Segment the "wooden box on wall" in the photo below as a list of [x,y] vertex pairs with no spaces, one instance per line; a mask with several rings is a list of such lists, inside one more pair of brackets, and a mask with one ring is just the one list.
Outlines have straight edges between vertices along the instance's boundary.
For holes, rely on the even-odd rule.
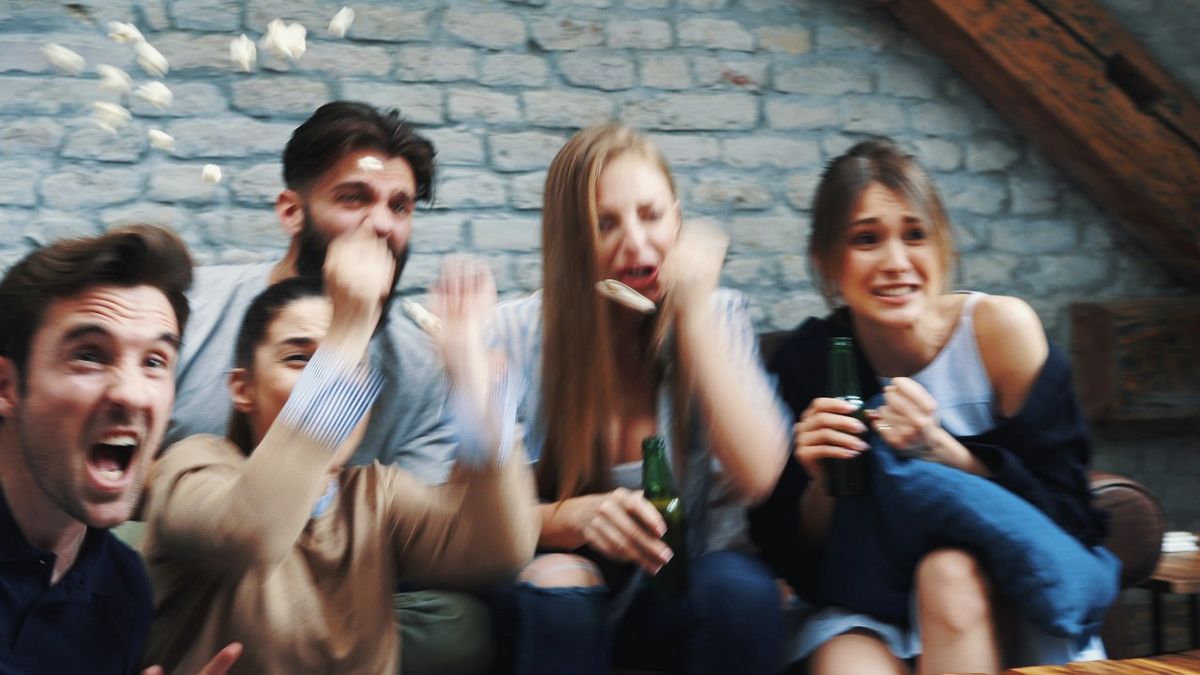
[[1087,416],[1094,421],[1166,420],[1200,417],[1200,297],[1110,301],[1095,303],[1072,303],[1071,308],[1072,363],[1077,391]]

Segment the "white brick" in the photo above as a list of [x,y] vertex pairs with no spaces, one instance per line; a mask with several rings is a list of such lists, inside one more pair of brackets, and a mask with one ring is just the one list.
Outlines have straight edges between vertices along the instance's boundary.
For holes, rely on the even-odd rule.
[[525,111],[525,119],[528,123],[538,126],[556,128],[578,128],[610,121],[613,117],[613,104],[608,97],[600,94],[563,91],[538,91],[525,93],[521,95]]
[[242,167],[231,168],[226,171],[229,187],[236,202],[254,206],[272,205],[284,188],[281,162],[271,162]]
[[411,246],[413,251],[426,252],[449,252],[463,249],[466,218],[458,214],[436,213],[418,213],[414,219],[412,233]]
[[937,103],[922,103],[909,107],[909,113],[910,123],[913,130],[922,133],[941,136],[967,134],[971,129],[970,118],[960,109],[951,106],[944,102]]
[[521,117],[516,95],[481,89],[451,89],[448,95],[448,119],[459,122],[465,121],[495,123],[510,123],[519,121]]
[[820,164],[820,150],[817,141],[772,136],[756,135],[742,138],[727,138],[722,141],[725,162],[736,167],[754,167],[771,166],[785,168],[793,168]]
[[57,240],[71,237],[90,236],[100,233],[100,228],[91,218],[85,217],[73,212],[46,210],[39,210],[36,217],[24,229],[23,235],[29,241],[38,246],[42,246],[52,243]]
[[384,77],[390,74],[392,69],[392,61],[389,50],[383,47],[358,45],[342,41],[333,42],[315,41],[309,43],[298,68],[306,73],[311,72],[318,72],[347,77],[362,77],[367,76]]
[[825,302],[818,292],[806,288],[802,291],[791,294],[770,304],[766,311],[770,327],[777,330],[795,328],[806,319],[813,316],[822,316],[828,313],[829,309]]
[[403,81],[421,81],[444,82],[475,79],[477,75],[476,63],[477,55],[473,49],[436,47],[407,47],[397,51],[396,79]]
[[64,138],[64,130],[59,123],[49,118],[19,118],[0,122],[0,154],[9,155],[43,155],[56,153]]
[[1012,165],[1020,159],[1020,150],[1010,144],[1003,141],[992,139],[986,139],[968,142],[966,149],[966,167],[969,172],[1003,171]]
[[407,119],[416,124],[441,124],[444,118],[443,88],[431,85],[390,85],[373,82],[342,82],[342,99],[363,101],[384,109],[398,108]]
[[604,30],[602,22],[548,17],[534,21],[532,30],[534,43],[541,49],[550,50],[571,50],[599,46],[604,42]]
[[856,18],[853,24],[843,24],[821,23],[817,24],[816,41],[817,46],[821,51],[842,50],[850,50],[876,52],[881,50],[896,39],[895,28],[890,24],[878,19],[873,19],[865,15]]
[[502,207],[508,202],[507,195],[506,180],[492,172],[468,169],[451,168],[443,171],[437,189],[436,208],[447,209]]
[[1075,250],[1079,243],[1076,229],[1073,223],[1049,220],[1037,220],[1026,218],[1018,218],[991,222],[988,227],[992,248],[998,251],[1014,253],[1034,257],[1055,253],[1066,253]]
[[717,130],[751,129],[756,125],[758,116],[757,100],[750,96],[739,94],[716,94],[710,95],[679,94],[675,95],[655,96],[628,102],[623,107],[621,117],[629,124],[642,129]]
[[726,7],[729,0],[681,0],[683,6],[689,10],[700,11],[710,11],[722,9]]
[[[356,12],[356,18],[347,35],[357,39],[378,40],[396,42],[427,41],[431,34],[428,10],[412,10],[386,6],[374,6],[358,3],[353,5]],[[325,31],[329,20],[338,4],[327,6],[325,17],[317,29],[322,35]]]
[[145,132],[138,124],[129,124],[115,134],[102,129],[89,121],[81,120],[69,134],[62,152],[63,158],[76,159],[93,159],[111,162],[135,162],[141,157],[147,144]]
[[97,100],[108,100],[112,98],[99,88],[98,80],[80,80],[57,77],[46,78],[34,77],[0,77],[0,90],[5,94],[0,99],[0,115],[54,115],[76,112],[87,109],[89,114],[92,103]]
[[232,103],[235,108],[250,114],[275,117],[279,116],[308,117],[320,106],[332,99],[330,88],[325,82],[297,77],[254,77],[256,78],[236,80],[232,86]]
[[721,155],[721,149],[719,140],[709,135],[677,134],[649,134],[649,139],[657,146],[672,167],[700,166],[718,161]]
[[800,226],[800,217],[792,213],[781,211],[762,215],[738,215],[733,217],[727,228],[731,238],[731,251],[737,253],[775,253],[796,250],[801,246],[797,237]]
[[522,291],[527,292],[541,288],[543,284],[543,274],[542,260],[540,255],[520,255],[515,256],[513,280],[514,285]]
[[486,250],[535,251],[541,246],[541,227],[539,218],[517,217],[476,217],[471,219],[471,228],[474,247]]
[[236,31],[240,29],[241,7],[242,3],[235,0],[173,0],[172,7],[176,27],[187,30],[208,31]]
[[1112,278],[1112,271],[1108,262],[1092,253],[1071,255],[1046,255],[1025,259],[1034,261],[1035,269],[1023,272],[1019,279],[1022,285],[1030,291],[1051,294],[1059,292],[1083,292],[1099,290]]
[[820,174],[814,165],[814,170],[810,172],[799,172],[789,174],[784,185],[785,193],[788,203],[798,210],[806,211],[811,208],[811,203],[820,180]]
[[538,56],[521,54],[493,54],[484,56],[481,80],[484,84],[495,86],[516,85],[531,87],[541,87],[545,85],[548,69],[544,59]]
[[881,66],[878,76],[879,88],[881,93],[900,97],[934,99],[938,99],[938,83],[948,75],[943,70],[928,63],[915,64],[896,62],[889,62]]
[[814,103],[773,99],[766,102],[765,112],[768,124],[773,129],[787,130],[824,128],[837,126],[840,121],[839,110],[831,103]]
[[281,233],[279,222],[272,209],[226,208],[219,210],[207,210],[194,216],[196,223],[208,232],[209,237],[222,241],[228,246],[263,248],[279,248],[287,242]]
[[768,208],[772,202],[772,196],[769,189],[760,179],[732,173],[708,173],[700,176],[691,187],[687,201],[688,207],[713,212],[720,212],[726,209],[737,210],[758,210]]
[[33,33],[11,32],[13,25],[0,20],[0,24],[5,26],[7,34],[0,35],[0,71],[54,75],[56,71],[40,50],[47,43],[56,43],[69,48],[85,59],[87,68],[79,77],[90,78],[95,76],[95,64],[103,63],[127,69],[133,62],[132,51],[112,42],[104,33],[78,30],[70,30],[63,32]]
[[511,204],[514,209],[521,210],[540,210],[543,206],[544,187],[547,173],[542,171],[514,176],[511,181]]
[[243,157],[253,155],[270,155],[279,156],[295,125],[280,123],[268,123],[237,116],[222,116],[206,118],[173,120],[166,126],[165,131],[176,139],[175,156],[187,159],[194,158],[216,158]]
[[1009,176],[1009,183],[1011,201],[1010,212],[1023,215],[1034,214],[1049,214],[1057,211],[1059,199],[1059,187],[1056,181],[1049,179],[1028,179],[1018,176]]
[[562,135],[531,131],[506,134],[492,134],[488,141],[491,152],[491,167],[499,171],[528,171],[547,167],[566,140]]
[[52,207],[68,209],[102,206],[128,201],[141,194],[143,180],[138,169],[107,167],[101,170],[70,167],[47,176],[42,181],[40,191],[44,203]]
[[480,12],[463,9],[447,9],[443,19],[443,27],[447,32],[472,45],[497,50],[522,46],[526,39],[525,25],[519,18],[506,13]]
[[690,88],[694,85],[689,62],[685,56],[670,54],[650,54],[639,56],[641,75],[641,84],[646,87],[674,90],[682,90]]
[[766,87],[767,80],[767,62],[763,60],[753,60],[742,58],[729,59],[710,56],[698,56],[693,59],[693,69],[698,85],[708,87],[732,88],[749,91],[759,91]]
[[679,45],[683,47],[698,47],[745,51],[753,51],[755,44],[755,37],[735,21],[709,18],[693,18],[682,21],[678,27]]
[[38,162],[32,166],[26,161],[5,160],[0,163],[0,205],[11,206],[35,206],[37,202],[36,186],[37,180],[46,167],[45,162]]
[[135,96],[129,97],[129,109],[136,117],[201,117],[228,113],[229,105],[223,90],[215,85],[202,82],[179,82],[167,81],[174,98],[172,105],[161,110]]
[[937,138],[923,138],[912,141],[916,157],[921,165],[930,171],[953,171],[960,168],[963,154],[960,144],[953,141]]
[[[197,246],[203,242],[196,228],[192,226],[191,210],[186,208],[146,202],[137,203],[110,208],[100,212],[100,221],[105,229],[111,229],[122,225],[144,223],[158,224],[169,228],[180,234],[192,250],[194,255],[197,251]],[[277,238],[282,239],[282,235],[276,234]]]
[[610,48],[622,49],[627,48],[646,50],[671,48],[673,40],[671,25],[665,21],[654,19],[641,19],[627,20],[610,20],[607,25],[607,43]]
[[949,174],[938,178],[940,192],[949,210],[982,215],[993,215],[1001,212],[1007,201],[1007,183],[1002,179],[990,176],[977,175]]
[[635,84],[634,64],[629,58],[619,55],[600,52],[574,52],[563,55],[559,61],[559,68],[566,81],[572,85],[607,90],[615,90],[628,89]]
[[483,140],[479,133],[465,130],[448,128],[422,130],[421,133],[433,143],[437,153],[437,161],[439,165],[478,165],[483,163],[485,157]]
[[[782,255],[778,257],[779,268],[783,284],[799,284],[810,285],[813,273],[809,257],[802,253]],[[798,243],[807,239],[808,231],[798,232],[797,239]]]
[[670,6],[670,0],[625,0],[624,4],[625,8],[638,10],[643,9],[662,9]]
[[148,188],[145,194],[149,199],[162,202],[199,204],[212,203],[225,193],[225,186],[221,184],[212,184],[204,180],[201,176],[203,164],[171,163],[156,167],[150,172]]
[[903,106],[885,99],[860,97],[845,97],[840,100],[843,118],[843,127],[846,131],[894,135],[907,128],[906,110]]
[[757,29],[756,33],[758,40],[759,48],[765,51],[786,53],[793,55],[808,53],[812,47],[812,37],[810,32],[802,28],[778,26],[770,26]]
[[[238,35],[220,34],[192,34],[181,32],[170,32],[155,35],[149,38],[153,46],[160,51],[170,64],[170,71],[167,82],[169,86],[180,72],[198,69],[211,69],[221,71],[233,71],[235,67],[231,63],[229,55],[229,46],[232,39]],[[144,75],[140,69],[129,71],[132,76],[139,77]]]
[[776,90],[785,93],[794,93],[812,95],[827,95],[834,96],[850,93],[870,93],[872,89],[870,75],[859,70],[835,66],[779,66],[774,73],[774,86]]
[[742,288],[750,286],[773,285],[773,269],[769,259],[763,256],[735,256],[728,259],[721,271],[721,285]]

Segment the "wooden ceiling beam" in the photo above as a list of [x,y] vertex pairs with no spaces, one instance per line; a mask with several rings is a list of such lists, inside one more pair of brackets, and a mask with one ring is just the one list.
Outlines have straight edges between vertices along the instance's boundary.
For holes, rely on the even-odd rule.
[[1191,286],[1200,286],[1200,103],[1159,68],[1139,44],[1092,0],[875,0],[889,9],[911,32],[956,69],[993,107],[1023,130],[1082,185],[1092,198],[1119,216],[1122,224],[1172,272]]

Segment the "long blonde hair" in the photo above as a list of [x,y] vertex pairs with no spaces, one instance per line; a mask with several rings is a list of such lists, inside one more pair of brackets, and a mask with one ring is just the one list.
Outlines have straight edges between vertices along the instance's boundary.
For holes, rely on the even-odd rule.
[[[617,157],[630,152],[654,162],[661,170],[674,196],[675,184],[665,159],[649,140],[626,127],[614,123],[583,129],[570,139],[552,160],[545,183],[542,245],[544,258],[542,387],[541,412],[547,429],[537,477],[541,494],[562,499],[602,489],[607,472],[604,434],[618,396],[615,348],[608,304],[593,288],[601,277],[596,198],[597,183],[604,168]],[[676,405],[676,419],[686,402],[681,400]]]

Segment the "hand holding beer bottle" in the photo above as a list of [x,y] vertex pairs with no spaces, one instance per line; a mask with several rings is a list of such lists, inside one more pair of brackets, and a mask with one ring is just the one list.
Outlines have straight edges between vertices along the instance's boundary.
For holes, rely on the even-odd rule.
[[664,440],[658,436],[650,436],[643,440],[643,494],[658,511],[666,523],[666,530],[662,538],[674,555],[654,576],[651,583],[663,597],[672,598],[684,595],[687,589],[688,577],[685,517],[683,503],[676,491],[667,459]]
[[869,446],[865,440],[869,427],[862,406],[852,339],[831,338],[828,385],[830,396],[814,399],[802,414],[800,422],[795,425],[795,456],[814,478],[824,482],[828,495],[836,497],[869,492],[869,458],[863,454]]

